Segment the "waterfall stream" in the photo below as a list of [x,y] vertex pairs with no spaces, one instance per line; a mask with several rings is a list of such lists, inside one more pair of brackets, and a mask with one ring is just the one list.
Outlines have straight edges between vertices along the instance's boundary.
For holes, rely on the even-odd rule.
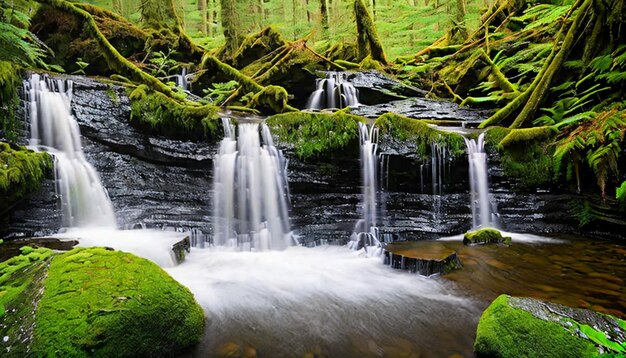
[[492,227],[498,227],[497,210],[490,199],[489,192],[487,161],[487,156],[484,149],[484,133],[481,133],[476,140],[465,138],[468,154],[469,165],[470,183],[472,218],[473,229]]
[[359,106],[358,95],[358,91],[351,83],[347,81],[344,73],[328,72],[326,78],[316,80],[316,90],[310,96],[306,105],[306,109],[316,110],[342,108],[350,106]]
[[[214,162],[214,201],[213,205],[214,215],[214,245],[238,248],[243,251],[251,251],[280,250],[292,245],[294,241],[290,228],[288,213],[289,197],[286,176],[286,162],[281,152],[274,146],[269,127],[263,123],[241,123],[236,127],[227,119],[223,119],[225,134]],[[261,129],[263,145],[258,130]]]
[[59,79],[53,80],[38,74],[33,74],[28,80],[24,81],[24,88],[26,100],[26,109],[29,116],[31,132],[30,145],[53,154],[55,161],[55,179],[57,191],[61,200],[64,225],[68,227],[116,227],[116,220],[111,202],[98,174],[92,165],[86,159],[82,149],[79,126],[71,113],[70,105],[73,85],[72,81]]

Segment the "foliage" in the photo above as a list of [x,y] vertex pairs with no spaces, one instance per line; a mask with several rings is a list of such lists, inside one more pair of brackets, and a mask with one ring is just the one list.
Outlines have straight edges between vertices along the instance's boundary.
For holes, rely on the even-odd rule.
[[8,61],[25,67],[37,64],[44,65],[41,61],[44,53],[39,44],[28,30],[30,20],[27,12],[31,2],[27,0],[0,1],[0,49],[0,61]]
[[297,156],[304,160],[311,159],[343,149],[349,145],[358,142],[358,122],[364,120],[360,117],[352,115],[339,111],[332,114],[299,112],[288,113],[275,115],[267,119],[267,124],[281,141],[293,144]]
[[623,104],[619,104],[598,113],[590,119],[562,132],[555,144],[555,173],[561,173],[564,161],[567,167],[573,166],[577,175],[577,181],[580,189],[580,181],[579,172],[581,164],[586,164],[594,173],[603,198],[606,196],[606,183],[610,176],[618,174],[618,158],[621,152],[621,147],[626,129],[626,110],[622,109]]
[[626,204],[626,181],[624,181],[616,190],[616,199],[621,202],[623,206],[624,205]]
[[176,54],[176,51],[170,49],[167,53],[160,51],[153,52],[149,60],[150,66],[150,71],[153,76],[158,77],[164,77],[168,75],[169,70],[173,67],[177,65],[177,62],[171,57]]
[[421,158],[430,158],[431,143],[435,142],[442,146],[446,147],[452,157],[458,157],[465,154],[465,144],[462,136],[456,133],[441,131],[430,126],[423,121],[405,117],[392,113],[388,113],[381,116],[376,120],[375,124],[380,130],[382,134],[388,133],[402,141],[415,141],[417,153]]
[[205,95],[204,98],[209,100],[209,101],[218,105],[228,98],[236,89],[239,85],[237,81],[232,80],[224,83],[212,83],[211,86],[212,88],[202,90]]
[[54,257],[49,267],[43,295],[37,306],[35,327],[33,332],[32,351],[34,356],[70,356],[75,357],[98,356],[121,356],[132,357],[173,356],[199,342],[204,326],[204,315],[202,309],[195,301],[190,291],[172,278],[153,262],[125,253],[103,248],[78,248]]
[[23,147],[11,146],[8,143],[0,142],[0,213],[2,213],[28,194],[38,189],[47,172],[52,168],[52,159],[47,153],[39,152],[34,152]]

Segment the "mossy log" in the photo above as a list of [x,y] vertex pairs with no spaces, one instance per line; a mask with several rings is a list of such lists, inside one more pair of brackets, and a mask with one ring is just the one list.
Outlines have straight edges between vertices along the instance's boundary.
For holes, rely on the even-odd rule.
[[287,43],[283,38],[281,34],[272,27],[267,27],[259,32],[249,36],[244,40],[236,51],[230,56],[226,58],[222,58],[223,61],[232,65],[233,67],[241,69],[247,66],[251,63],[269,54],[286,45]]
[[580,6],[580,1],[572,7],[572,12],[575,8],[577,13],[567,32],[566,36],[560,44],[559,49],[555,56],[551,60],[545,71],[542,71],[540,80],[534,88],[525,105],[519,114],[511,125],[511,128],[520,128],[528,118],[532,118],[549,90],[552,80],[556,73],[561,67],[569,54],[573,46],[575,40],[579,38],[578,34],[584,24],[584,20],[587,16],[587,11],[592,4],[592,0],[585,0]]
[[361,61],[369,55],[374,60],[378,61],[384,65],[388,64],[382,44],[377,32],[375,24],[363,0],[354,0],[354,11],[357,30],[357,38],[358,60]]
[[40,3],[49,5],[62,11],[67,12],[77,17],[83,24],[88,33],[95,41],[100,51],[105,58],[110,68],[122,75],[138,83],[145,84],[154,89],[171,97],[176,97],[176,93],[168,86],[163,83],[155,77],[143,71],[119,53],[117,49],[110,43],[100,30],[94,18],[90,13],[73,3],[63,0],[36,0]]

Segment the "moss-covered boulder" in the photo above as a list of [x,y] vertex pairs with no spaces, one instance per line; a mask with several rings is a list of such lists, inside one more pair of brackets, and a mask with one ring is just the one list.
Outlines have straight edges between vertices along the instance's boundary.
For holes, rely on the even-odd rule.
[[[24,254],[0,264],[0,302],[4,313],[0,318],[0,335],[9,337],[2,348],[17,352],[30,351],[33,356],[112,357],[151,357],[174,356],[197,344],[204,330],[204,313],[189,290],[178,283],[153,262],[129,254],[102,248],[78,248],[68,252],[54,255],[47,249],[25,249]],[[21,327],[27,327],[26,334],[18,335],[16,331]]]
[[46,174],[51,170],[53,163],[49,154],[41,152],[35,152],[24,147],[9,144],[0,141],[0,216],[13,206],[16,202],[38,189]]
[[478,325],[474,348],[475,356],[480,357],[594,357],[600,356],[615,357],[626,355],[626,322],[614,317],[597,313],[593,311],[573,308],[529,298],[520,298],[501,295],[483,312]]
[[507,245],[511,245],[511,237],[506,237],[502,236],[501,232],[495,229],[491,228],[486,228],[473,231],[471,231],[464,234],[463,242],[465,245],[488,244],[498,244],[502,243]]
[[279,140],[293,146],[298,157],[305,160],[326,155],[334,151],[343,150],[351,144],[357,142],[359,137],[358,130],[358,122],[366,119],[339,111],[331,114],[302,112],[297,112],[275,115],[267,119],[267,123]]

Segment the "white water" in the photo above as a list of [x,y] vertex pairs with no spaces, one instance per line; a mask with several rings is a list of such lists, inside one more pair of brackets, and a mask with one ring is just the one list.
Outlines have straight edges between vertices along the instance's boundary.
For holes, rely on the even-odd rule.
[[174,79],[177,86],[182,88],[185,92],[189,90],[189,82],[187,76],[187,69],[183,67],[181,71],[181,74],[172,76]]
[[473,223],[473,229],[489,227],[498,227],[497,216],[497,211],[494,205],[490,202],[488,181],[487,158],[484,148],[484,133],[481,133],[477,140],[464,138],[467,147],[469,164],[471,199],[471,204]]
[[[224,246],[249,251],[281,250],[294,244],[294,238],[290,230],[288,211],[289,196],[286,177],[286,162],[281,152],[274,147],[269,127],[263,123],[241,123],[235,128],[228,119],[222,119],[226,137],[220,143],[219,153],[215,156],[214,167],[213,239],[216,246]],[[263,146],[261,142],[259,127],[262,131]]]
[[98,174],[92,165],[88,163],[82,150],[79,126],[71,114],[70,104],[73,84],[71,80],[52,80],[33,73],[30,79],[23,82],[27,99],[27,110],[30,120],[31,134],[30,145],[44,150],[54,155],[55,160],[56,186],[61,202],[64,225],[68,227],[105,227],[116,228],[116,222],[113,208],[106,191],[101,182]]
[[476,309],[469,300],[456,296],[440,281],[393,270],[381,264],[380,258],[366,258],[362,253],[335,246],[322,246],[307,248],[295,246],[285,250],[256,253],[192,249],[185,262],[178,266],[167,269],[168,273],[191,290],[208,317],[205,340],[196,356],[211,356],[219,346],[227,342],[249,345],[268,356],[300,356],[315,349],[330,350],[333,356],[354,356],[354,348],[391,346],[400,341],[419,346],[426,353],[452,349],[442,344],[435,333],[444,331],[451,336],[461,336],[464,329],[472,329]]
[[310,96],[306,105],[306,109],[317,110],[325,109],[342,108],[350,106],[352,107],[360,105],[358,98],[358,91],[351,83],[346,80],[344,73],[328,72],[326,78],[322,79],[316,79],[316,90]]
[[377,225],[378,208],[377,203],[377,178],[378,158],[377,154],[378,144],[378,128],[359,123],[360,147],[361,145],[360,153],[362,192],[361,211],[362,217],[355,226],[348,246],[352,249],[359,249],[364,246],[379,246],[379,231]]
[[173,251],[172,246],[182,240],[187,235],[179,232],[153,230],[149,229],[133,230],[121,230],[101,228],[92,228],[80,229],[74,228],[61,233],[53,235],[52,237],[64,240],[77,240],[80,247],[110,247],[122,251],[131,253],[144,258],[148,259],[165,268],[175,266],[177,262]]

